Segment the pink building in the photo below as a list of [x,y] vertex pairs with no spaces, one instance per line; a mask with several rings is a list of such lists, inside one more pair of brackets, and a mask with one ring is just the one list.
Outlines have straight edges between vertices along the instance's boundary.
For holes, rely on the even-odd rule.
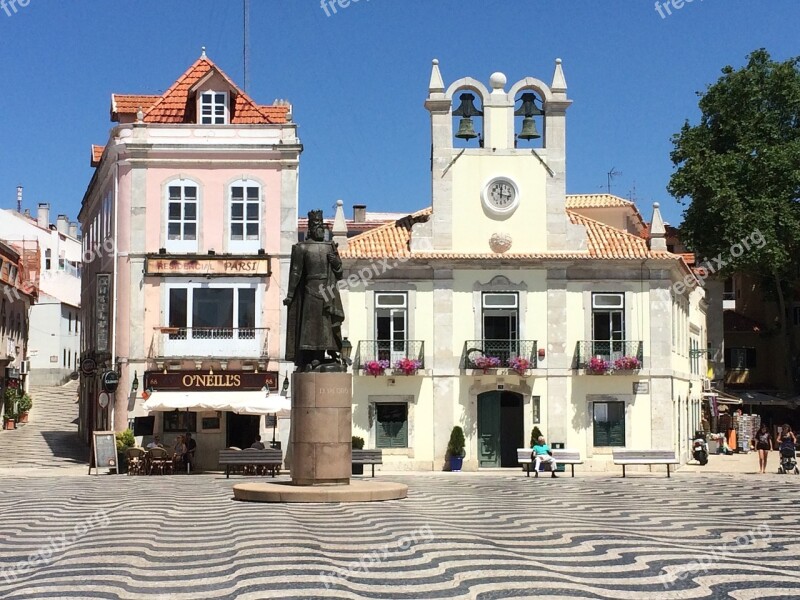
[[[96,169],[83,199],[80,217],[83,233],[85,267],[82,286],[83,336],[82,343],[81,430],[88,443],[92,430],[122,430],[134,424],[143,444],[155,432],[169,445],[179,432],[192,431],[197,442],[199,466],[214,466],[218,447],[249,445],[264,426],[260,418],[223,411],[186,410],[149,414],[142,406],[148,398],[170,396],[190,406],[212,397],[254,401],[265,385],[274,392],[291,366],[282,362],[282,282],[286,277],[291,246],[297,239],[298,164],[302,150],[288,101],[263,106],[254,101],[203,54],[163,95],[111,95],[111,120],[117,123],[104,147],[92,146],[92,164]],[[115,391],[113,373],[120,375]]]

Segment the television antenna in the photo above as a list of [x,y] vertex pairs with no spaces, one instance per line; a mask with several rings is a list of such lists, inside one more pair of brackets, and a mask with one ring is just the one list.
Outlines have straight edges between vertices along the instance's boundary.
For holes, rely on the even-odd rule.
[[611,188],[612,180],[616,177],[622,175],[622,172],[616,171],[615,167],[612,167],[610,171],[607,174],[607,191],[610,196],[611,192]]
[[245,94],[248,90],[249,52],[249,32],[250,10],[250,0],[243,0],[243,81]]

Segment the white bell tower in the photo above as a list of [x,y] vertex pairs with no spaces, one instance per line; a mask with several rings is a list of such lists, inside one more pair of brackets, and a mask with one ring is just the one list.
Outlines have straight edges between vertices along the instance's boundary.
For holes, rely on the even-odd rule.
[[[437,60],[433,61],[426,107],[430,113],[432,142],[431,171],[433,213],[429,222],[415,225],[412,234],[412,250],[482,254],[504,253],[517,254],[585,249],[585,230],[570,223],[565,208],[566,182],[566,111],[572,101],[568,99],[561,60],[557,58],[551,87],[531,76],[516,82],[506,91],[507,77],[498,71],[489,78],[490,90],[478,80],[468,77],[457,80],[446,89]],[[454,133],[454,119],[459,119],[458,130]],[[542,130],[539,136],[536,117]]]

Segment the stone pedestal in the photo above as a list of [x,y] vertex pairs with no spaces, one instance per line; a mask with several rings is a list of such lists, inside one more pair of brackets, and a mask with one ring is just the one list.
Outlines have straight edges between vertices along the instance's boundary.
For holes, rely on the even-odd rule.
[[350,483],[352,453],[352,375],[348,373],[312,373],[293,373],[290,446],[292,455],[291,470],[292,484],[297,486],[332,485],[346,485]]

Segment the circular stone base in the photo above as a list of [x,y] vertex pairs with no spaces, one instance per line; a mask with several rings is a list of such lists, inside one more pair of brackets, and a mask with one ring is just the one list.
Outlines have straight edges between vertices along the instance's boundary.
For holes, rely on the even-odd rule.
[[347,485],[303,486],[295,486],[289,482],[267,483],[250,483],[233,485],[234,498],[241,501],[260,502],[307,503],[371,502],[407,498],[408,485],[382,481],[352,481]]

